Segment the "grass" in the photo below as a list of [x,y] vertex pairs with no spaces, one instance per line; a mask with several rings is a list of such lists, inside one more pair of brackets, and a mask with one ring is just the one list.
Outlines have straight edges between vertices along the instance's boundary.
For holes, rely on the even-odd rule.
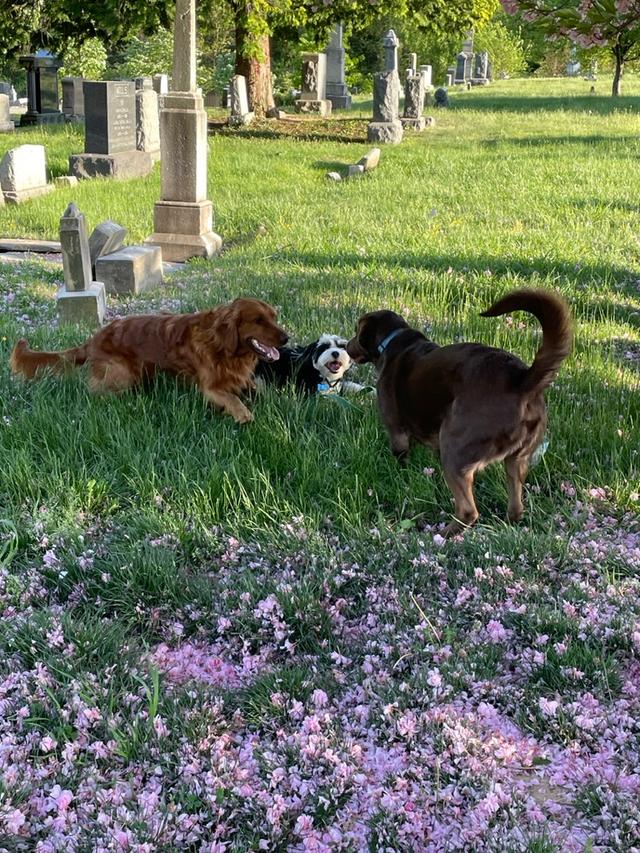
[[[476,488],[483,526],[442,550],[433,541],[436,526],[450,518],[451,500],[433,453],[417,448],[406,470],[396,468],[371,399],[354,399],[348,407],[268,393],[252,402],[255,421],[243,429],[209,411],[194,389],[162,379],[149,393],[91,399],[80,375],[25,386],[10,378],[7,362],[12,342],[25,334],[36,347],[61,348],[83,339],[83,330],[56,328],[52,300],[61,270],[47,263],[0,267],[0,558],[6,623],[0,634],[7,669],[31,684],[40,664],[53,674],[46,694],[35,685],[27,729],[66,743],[78,738],[65,707],[74,694],[101,709],[94,738],[116,744],[110,757],[85,758],[108,791],[123,762],[146,786],[158,761],[172,780],[180,750],[214,742],[212,731],[257,738],[257,777],[304,762],[291,742],[278,740],[281,725],[294,738],[290,708],[312,708],[318,689],[328,695],[332,750],[346,749],[345,720],[359,719],[349,691],[359,689],[379,715],[371,726],[378,744],[397,743],[387,705],[409,714],[452,701],[475,721],[481,700],[534,736],[547,761],[558,762],[561,749],[596,750],[594,737],[576,721],[588,693],[614,718],[627,695],[636,620],[640,622],[636,518],[639,505],[640,214],[640,80],[630,77],[625,98],[611,101],[605,80],[591,96],[584,81],[511,80],[452,96],[451,108],[436,112],[437,126],[383,151],[380,168],[359,180],[330,184],[324,172],[362,157],[367,144],[330,139],[360,132],[371,106],[362,100],[344,122],[305,122],[296,134],[259,127],[210,136],[209,187],[218,230],[231,247],[212,262],[195,261],[157,292],[112,305],[112,311],[193,310],[245,293],[272,301],[295,341],[305,342],[324,330],[349,334],[361,312],[386,305],[442,343],[464,337],[504,347],[531,361],[539,339],[532,319],[482,320],[478,313],[511,287],[536,286],[556,288],[570,301],[576,320],[576,348],[548,393],[550,449],[530,475],[524,526],[505,525],[505,477],[498,467],[482,473]],[[60,214],[73,199],[93,225],[107,217],[127,226],[132,242],[150,234],[160,175],[158,166],[148,178],[129,182],[90,181],[16,207],[0,207],[0,235],[55,238]],[[266,836],[271,849],[295,849],[297,806],[265,834],[262,809],[230,779],[217,782],[210,797],[183,777],[163,790],[179,812],[217,816],[232,850],[252,849]],[[559,842],[524,823],[516,793],[502,819],[487,823],[475,849],[572,850],[575,811],[556,817]],[[468,809],[484,799],[489,771],[448,765],[450,731],[433,724],[413,746],[425,751],[425,790],[434,791],[433,811],[454,825],[433,775],[434,761],[469,791]],[[147,662],[160,643],[180,651],[188,642],[241,669],[239,681],[221,685],[209,671],[178,685]],[[607,837],[606,812],[618,804],[628,836],[631,804],[583,779],[575,790],[576,811],[590,819],[583,844]],[[65,127],[0,136],[0,152],[20,141],[45,143],[51,176],[65,173],[68,155],[83,148],[79,128]],[[371,849],[423,849],[394,811],[380,808],[361,825]],[[307,804],[320,832],[341,825],[350,787],[328,798],[324,775]],[[177,849],[170,808],[160,830],[134,809],[128,825],[138,840]],[[34,811],[20,837],[48,838]],[[160,749],[152,720],[165,719],[172,733]],[[64,783],[82,800],[83,764]],[[62,769],[41,757],[50,784],[61,779]],[[330,764],[316,756],[308,768],[309,780]],[[538,704],[542,699],[563,703],[555,717]],[[507,634],[495,642],[488,624],[493,618]],[[79,816],[81,843],[87,844],[87,817]],[[370,662],[380,681],[364,675]],[[6,731],[21,731],[14,716]]]

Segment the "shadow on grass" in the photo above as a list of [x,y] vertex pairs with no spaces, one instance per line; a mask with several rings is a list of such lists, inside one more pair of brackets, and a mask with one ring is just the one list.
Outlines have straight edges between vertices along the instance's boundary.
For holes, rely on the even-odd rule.
[[[504,139],[488,139],[481,142],[485,147],[496,148],[503,145],[527,147],[554,147],[570,145],[601,146],[605,145],[609,147],[616,144],[622,146],[638,146],[638,136],[615,136],[604,134],[590,134],[592,135],[538,136]],[[628,156],[636,159],[637,153],[632,149],[628,151]]]
[[318,119],[314,117],[306,117],[288,116],[284,121],[257,121],[248,126],[230,127],[224,122],[209,120],[208,125],[208,134],[231,135],[244,138],[283,139],[298,139],[304,141],[325,141],[341,143],[366,142],[366,119],[347,115],[343,117],[327,119]]
[[640,96],[624,96],[617,98],[601,95],[592,95],[563,97],[559,96],[539,97],[531,96],[519,98],[511,96],[478,94],[469,93],[452,99],[451,108],[455,110],[470,110],[492,112],[500,111],[526,113],[548,111],[560,111],[591,112],[603,115],[610,115],[616,112],[640,111]]
[[608,199],[589,198],[587,199],[574,199],[571,203],[572,206],[579,209],[601,208],[635,214],[640,214],[640,204],[632,204],[625,202]]

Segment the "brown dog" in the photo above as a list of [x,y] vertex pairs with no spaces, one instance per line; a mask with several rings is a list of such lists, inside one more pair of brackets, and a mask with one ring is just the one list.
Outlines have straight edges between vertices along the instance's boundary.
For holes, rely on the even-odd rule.
[[522,488],[533,452],[542,440],[546,425],[546,407],[542,392],[553,380],[561,363],[569,354],[572,341],[571,321],[567,305],[557,296],[543,290],[518,290],[507,295],[481,314],[490,318],[521,309],[533,314],[542,324],[543,341],[530,368],[507,351],[475,343],[463,343],[440,347],[409,326],[399,315],[387,310],[365,314],[358,322],[356,335],[347,345],[348,354],[358,363],[373,362],[378,370],[377,390],[380,414],[389,434],[392,452],[401,461],[407,456],[412,440],[439,449],[445,477],[455,500],[455,519],[445,530],[445,536],[456,535],[479,518],[472,491],[475,473],[492,462],[504,460],[508,481],[508,518],[516,522],[523,513]]
[[285,345],[289,337],[276,323],[276,310],[261,300],[240,297],[229,304],[210,310],[189,314],[133,316],[115,320],[97,332],[81,346],[61,352],[37,352],[30,350],[25,340],[20,340],[14,348],[10,361],[12,371],[31,380],[45,367],[60,373],[71,366],[90,364],[89,387],[96,392],[117,392],[134,386],[161,371],[194,379],[207,400],[233,417],[238,424],[252,420],[251,414],[237,395],[244,389],[255,387],[252,376],[258,360],[275,361],[279,356],[277,347]]

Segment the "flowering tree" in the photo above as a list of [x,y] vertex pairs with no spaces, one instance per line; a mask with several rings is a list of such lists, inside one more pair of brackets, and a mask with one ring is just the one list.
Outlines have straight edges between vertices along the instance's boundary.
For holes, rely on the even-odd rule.
[[625,62],[640,59],[640,0],[554,0],[501,0],[503,8],[510,14],[521,14],[525,21],[538,23],[552,38],[567,37],[581,47],[605,47],[611,50],[615,59],[615,70],[612,91],[613,96],[621,95],[621,82]]

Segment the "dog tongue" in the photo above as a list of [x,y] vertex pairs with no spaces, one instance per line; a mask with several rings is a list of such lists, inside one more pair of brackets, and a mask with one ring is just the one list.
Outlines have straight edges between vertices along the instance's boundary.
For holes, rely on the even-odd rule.
[[279,352],[276,347],[266,345],[254,338],[252,338],[251,342],[260,356],[269,361],[277,361],[280,356]]
[[329,362],[327,365],[328,369],[333,373],[337,373],[340,369],[342,365],[340,361],[332,361],[334,362]]

